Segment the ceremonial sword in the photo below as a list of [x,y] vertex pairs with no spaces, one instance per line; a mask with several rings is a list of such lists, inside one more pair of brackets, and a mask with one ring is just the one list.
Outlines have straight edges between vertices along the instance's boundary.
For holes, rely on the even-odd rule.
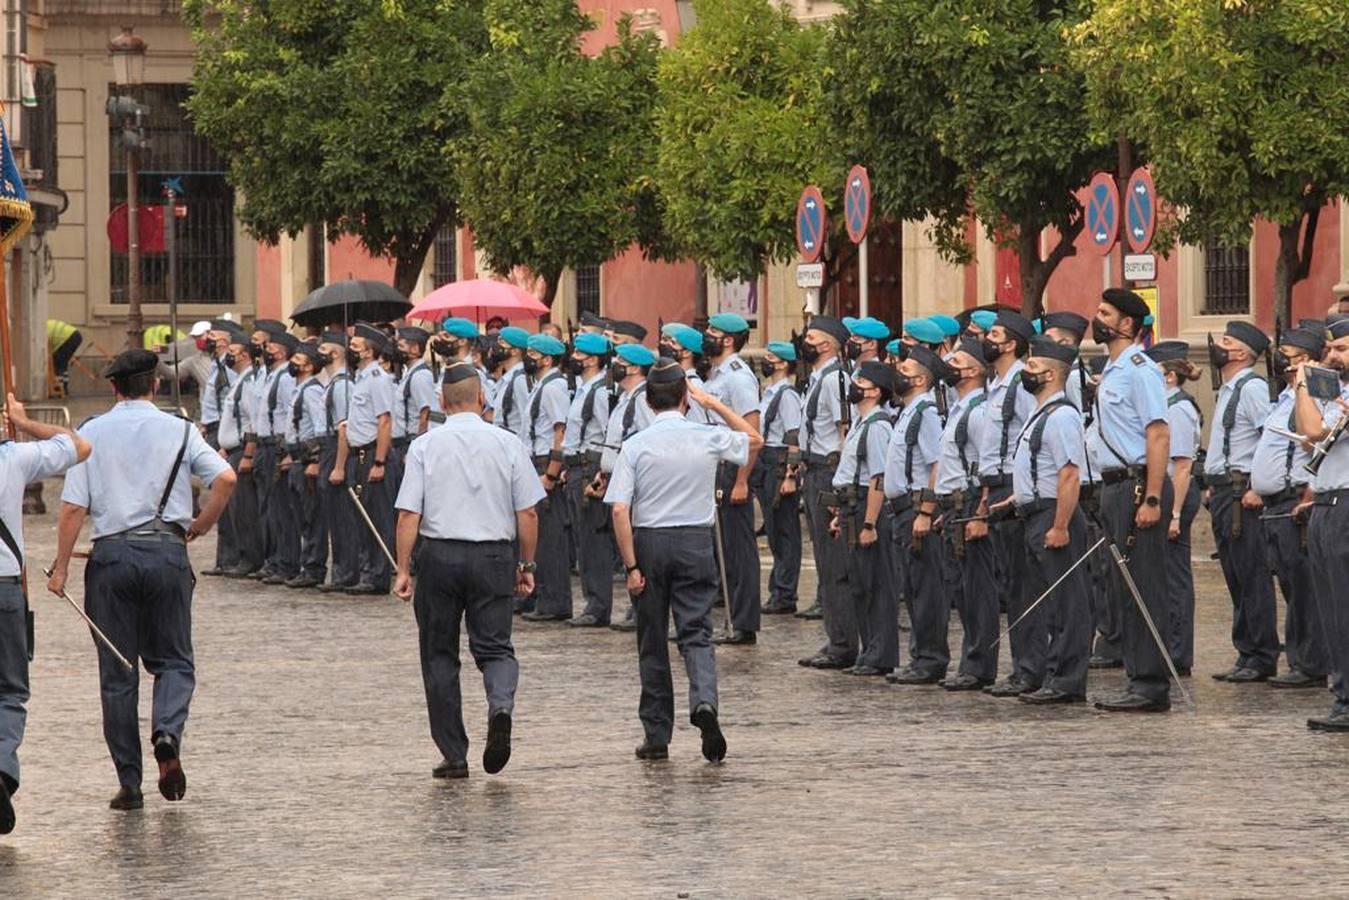
[[[85,612],[63,588],[58,595],[67,602],[86,623],[98,641],[102,643],[128,671],[134,671],[134,666],[121,653],[104,633]],[[44,568],[43,573],[50,579],[53,573],[53,568]]]
[[722,490],[717,490],[713,524],[715,548],[721,585],[721,589],[726,612],[726,626],[728,634],[734,632],[731,605],[720,523],[720,504],[723,494]]
[[1106,537],[1102,536],[1077,560],[1014,621],[1010,623],[1006,630],[993,642],[989,646],[988,650],[997,645],[1023,620],[1042,602],[1085,561],[1089,558],[1092,553],[1106,541]]
[[362,518],[369,528],[392,567],[396,570],[397,564],[387,545],[363,505],[354,487],[348,486],[347,491],[359,511]]

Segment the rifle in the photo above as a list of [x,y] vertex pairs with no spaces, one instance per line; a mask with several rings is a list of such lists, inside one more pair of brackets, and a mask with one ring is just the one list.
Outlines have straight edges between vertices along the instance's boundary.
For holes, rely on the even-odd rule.
[[1280,316],[1275,316],[1274,341],[1266,350],[1266,372],[1271,403],[1277,403],[1283,387],[1277,382],[1282,381],[1282,377],[1276,378],[1276,368],[1274,362],[1274,356],[1282,342],[1282,326]]
[[1207,338],[1210,365],[1211,387],[1215,394],[1221,389],[1222,383],[1222,377],[1218,366],[1212,364],[1215,357],[1216,344],[1210,333]]

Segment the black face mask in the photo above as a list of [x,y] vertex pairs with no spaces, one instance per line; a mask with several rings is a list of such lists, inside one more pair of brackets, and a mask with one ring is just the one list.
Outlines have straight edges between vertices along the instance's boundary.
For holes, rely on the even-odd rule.
[[237,360],[234,354],[228,351],[222,358],[221,361],[226,368],[233,368],[236,364]]
[[1092,337],[1093,342],[1099,345],[1105,345],[1118,338],[1122,337],[1121,333],[1098,318],[1094,318],[1091,325]]
[[894,396],[901,396],[909,392],[913,387],[913,379],[906,375],[897,373],[895,377],[895,383]]
[[996,344],[991,340],[986,338],[981,341],[982,349],[985,361],[989,363],[993,363],[1003,355],[1004,351]]
[[772,378],[776,372],[776,368],[775,364],[768,360],[760,360],[760,370],[764,378]]
[[862,346],[858,343],[853,341],[847,341],[845,349],[846,357],[850,360],[858,360],[862,354],[863,350]]
[[1280,376],[1286,376],[1289,372],[1291,365],[1291,361],[1287,355],[1277,349],[1272,352],[1272,362],[1275,373]]
[[207,339],[203,345],[203,351],[208,354],[214,354],[218,348],[217,342],[213,339]]
[[1031,373],[1023,370],[1021,374],[1021,387],[1033,396],[1037,396],[1040,391],[1045,385],[1048,379],[1048,373]]
[[847,398],[848,402],[855,405],[861,403],[865,398],[865,391],[858,385],[854,383],[849,385],[847,393]]
[[571,375],[581,375],[584,371],[584,362],[574,357],[567,357],[564,366],[567,373]]
[[663,344],[658,347],[658,354],[660,359],[673,361],[677,358],[675,349]]
[[506,361],[510,352],[499,346],[494,346],[489,352],[487,358],[488,368],[496,368]]
[[818,347],[804,342],[801,349],[801,356],[803,361],[808,364],[814,364],[820,358],[820,352]]
[[538,360],[530,357],[525,357],[523,361],[523,369],[526,375],[532,376],[537,373],[540,365]]
[[300,374],[300,366],[293,362],[288,364],[287,369],[287,373],[293,378],[298,378]]
[[264,354],[264,347],[259,345],[250,343],[248,346],[248,353],[251,360],[260,360]]
[[609,372],[611,380],[615,383],[619,383],[628,377],[628,371],[626,366],[617,362],[613,362],[610,367]]
[[361,361],[361,358],[358,352],[352,349],[348,348],[345,355],[347,367],[354,370],[358,367]]
[[700,356],[695,359],[694,370],[705,382],[711,367],[711,362],[704,356]]

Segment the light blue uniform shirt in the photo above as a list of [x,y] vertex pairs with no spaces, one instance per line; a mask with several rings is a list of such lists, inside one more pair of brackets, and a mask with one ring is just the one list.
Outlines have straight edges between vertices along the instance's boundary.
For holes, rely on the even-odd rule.
[[616,465],[619,451],[625,441],[624,426],[628,406],[636,402],[627,439],[648,427],[655,420],[655,414],[646,401],[644,389],[639,396],[634,397],[638,389],[643,387],[644,382],[633,388],[633,392],[625,392],[620,394],[610,414],[601,462],[601,470],[606,473],[612,473]]
[[[963,398],[958,398],[949,410],[946,426],[941,435],[938,459],[935,492],[941,496],[978,487],[977,472],[980,453],[987,421],[985,413],[987,403],[983,402],[984,390],[980,388],[972,391]],[[969,414],[965,429],[964,461],[962,462],[960,446],[957,441],[958,426],[967,409]]]
[[[110,411],[87,422],[78,430],[94,448],[89,458],[68,471],[61,500],[88,509],[91,521],[93,540],[148,524],[156,516],[159,503],[183,439],[185,421],[158,410],[149,400],[119,401]],[[188,445],[163,514],[164,521],[186,528],[192,523],[191,475],[196,475],[207,489],[230,466],[207,444],[195,427],[187,428]]]
[[[529,380],[524,371],[523,362],[518,362],[506,370],[496,387],[493,403],[495,425],[510,431],[523,439],[528,418]],[[507,390],[511,391],[511,402],[507,411],[506,394]]]
[[[802,453],[825,456],[839,450],[842,442],[837,429],[843,418],[843,408],[850,379],[839,367],[836,359],[824,367],[812,371],[803,403],[803,421],[799,440]],[[810,416],[813,399],[815,401],[814,416]],[[822,374],[832,368],[828,376]]]
[[[1017,439],[1013,463],[1013,501],[1020,506],[1038,499],[1056,499],[1060,470],[1069,465],[1077,466],[1079,470],[1085,466],[1085,437],[1080,413],[1072,405],[1056,408],[1046,414],[1033,413]],[[1044,423],[1034,483],[1032,477],[1031,438],[1043,419]],[[1066,399],[1066,392],[1060,391],[1048,398],[1046,404],[1060,398]]]
[[[226,392],[239,378],[239,374],[231,368],[225,367],[219,356],[215,357],[210,363],[201,393],[201,422],[207,425],[219,422],[222,413],[220,404]],[[227,383],[225,388],[218,387],[222,373]]]
[[[570,455],[584,452],[602,450],[599,445],[604,443],[609,421],[609,393],[605,386],[605,377],[602,371],[579,384],[568,411],[563,448],[565,454]],[[583,415],[587,400],[593,394],[589,419],[584,419]]]
[[543,456],[552,452],[554,444],[554,428],[559,425],[565,426],[570,405],[566,376],[555,370],[551,370],[536,383],[529,396],[527,411],[530,423],[522,438],[531,456]]
[[[778,382],[770,384],[765,388],[758,409],[760,416],[760,428],[765,447],[780,448],[785,447],[786,434],[791,431],[800,429],[802,422],[803,401],[800,395],[795,389],[790,378],[786,378]],[[772,419],[768,417],[769,410],[778,395],[782,395]]]
[[1174,475],[1174,459],[1194,459],[1197,454],[1202,427],[1198,410],[1188,400],[1171,401],[1180,391],[1180,387],[1167,386],[1166,390],[1168,403],[1167,420],[1170,432],[1170,450],[1167,469],[1168,476]]
[[[1300,444],[1273,433],[1267,427],[1263,427],[1255,451],[1250,472],[1252,489],[1262,495],[1276,494],[1290,487],[1307,485],[1311,477],[1304,467],[1312,454]],[[1273,426],[1285,431],[1297,432],[1296,421],[1290,422],[1297,396],[1291,387],[1285,387],[1266,418],[1264,426]]]
[[[832,485],[836,489],[851,486],[855,482],[860,487],[867,487],[873,478],[884,474],[887,454],[891,441],[892,426],[888,416],[884,410],[874,409],[864,418],[858,418],[846,437],[840,452],[839,463],[834,473]],[[861,452],[861,435],[866,432],[866,450],[864,459],[859,459]]]
[[[942,430],[942,425],[935,403],[934,392],[928,391],[907,404],[895,423],[885,462],[885,490],[887,498],[894,498],[928,487],[933,467],[939,459]],[[911,446],[906,442],[910,426],[916,415],[921,416],[916,442]],[[912,482],[907,478],[906,474],[912,474]],[[918,412],[920,405],[924,410]]]
[[250,382],[240,377],[233,383],[226,395],[220,420],[217,441],[220,447],[228,451],[240,447],[244,442],[244,435],[252,433],[252,425],[250,407],[245,401],[245,395]]
[[394,399],[394,379],[376,362],[371,362],[356,373],[350,389],[350,408],[346,417],[348,447],[359,448],[372,444],[378,436],[379,417],[392,414]]
[[[1021,387],[1018,377],[1024,368],[1024,360],[1016,360],[1001,378],[995,377],[989,381],[986,391],[987,398],[984,403],[987,422],[980,448],[980,475],[988,477],[1010,474],[1012,458],[1015,442],[1025,422],[1036,408],[1035,398]],[[1010,417],[1004,419],[1004,407],[1010,390],[1014,392]]]
[[287,420],[287,429],[286,438],[288,444],[304,443],[317,439],[323,427],[324,405],[323,407],[324,387],[316,376],[311,376],[297,385]]
[[[1262,427],[1271,409],[1267,384],[1258,377],[1250,377],[1252,370],[1247,368],[1228,378],[1220,388],[1216,399],[1204,470],[1206,475],[1221,476],[1230,470],[1249,473]],[[1235,420],[1230,431],[1230,456],[1224,456],[1224,436],[1227,431],[1224,426],[1227,407],[1233,402],[1237,403]],[[1237,381],[1246,379],[1238,397],[1235,390]]]
[[261,396],[264,390],[267,371],[259,365],[252,365],[245,370],[239,379],[243,381],[241,399],[246,416],[250,423],[249,434],[257,434],[258,427],[262,427],[262,421],[265,411],[261,401]]
[[729,429],[689,422],[674,409],[657,415],[651,425],[625,442],[619,455],[604,500],[610,504],[624,503],[630,507],[633,526],[645,528],[712,526],[715,514],[715,478],[718,462],[725,461],[742,467],[749,459],[749,435]]
[[[710,371],[706,389],[708,394],[718,399],[739,416],[746,417],[758,411],[760,402],[759,382],[752,370],[737,354],[732,354]],[[708,412],[707,416],[713,424],[726,424],[718,414]]]
[[516,512],[534,507],[546,495],[522,444],[515,436],[486,422],[473,412],[450,415],[442,425],[414,439],[408,448],[402,484],[396,502],[396,508],[421,515],[419,533],[426,538],[475,542],[515,540],[516,534]]
[[395,384],[392,434],[393,438],[417,437],[422,410],[437,410],[435,379],[426,361],[419,360],[414,364],[405,368],[402,377]]
[[319,437],[335,437],[337,425],[346,418],[350,405],[351,380],[344,367],[333,373],[326,384],[323,394],[323,414],[319,421]]
[[255,425],[259,437],[283,437],[286,426],[286,418],[291,407],[294,388],[294,378],[287,372],[287,363],[281,363],[270,370],[259,381],[255,410],[257,418]]
[[1161,368],[1144,353],[1141,347],[1135,345],[1127,348],[1115,359],[1107,363],[1098,388],[1096,403],[1096,419],[1100,426],[1096,433],[1096,457],[1101,463],[1102,471],[1142,465],[1146,462],[1146,430],[1149,424],[1167,421],[1165,382]]
[[[1321,464],[1311,483],[1316,492],[1349,489],[1349,436],[1342,436],[1335,444]],[[1333,430],[1344,413],[1339,405],[1334,402],[1322,405],[1325,425],[1327,429]],[[1349,401],[1349,385],[1342,385],[1341,397]]]
[[[0,443],[0,516],[21,553],[24,553],[24,536],[22,524],[22,503],[26,485],[58,475],[77,464],[77,455],[74,443],[68,435],[60,434],[48,440],[19,442],[7,441]],[[0,541],[0,577],[18,576],[21,572],[21,566],[4,544]]]
[[[685,416],[687,420],[696,424],[719,424],[721,419],[711,413],[690,396],[687,400],[687,409]],[[692,368],[686,371],[686,379],[690,385],[702,389],[706,389],[706,383]]]

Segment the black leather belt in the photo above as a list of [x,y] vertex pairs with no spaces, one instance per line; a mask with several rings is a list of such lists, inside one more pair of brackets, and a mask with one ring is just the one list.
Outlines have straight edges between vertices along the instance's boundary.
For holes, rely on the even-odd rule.
[[161,542],[168,541],[176,543],[184,543],[187,531],[177,524],[159,521],[152,521],[131,529],[97,538],[94,543],[102,541]]
[[1231,475],[1205,476],[1205,483],[1208,488],[1230,488],[1239,480],[1249,485],[1249,476],[1243,472],[1237,472],[1235,476]]
[[404,436],[400,437],[392,438],[392,445],[399,449],[406,449],[410,444],[413,439],[411,436]]
[[266,437],[258,437],[257,443],[261,446],[273,446],[277,444],[277,440],[275,436],[270,436]]
[[0,584],[9,584],[18,585],[22,583],[21,577],[17,575],[12,576],[0,576]]
[[937,501],[940,508],[946,510],[963,507],[966,499],[966,494],[962,491],[958,491],[948,494],[943,494],[937,495]]
[[907,494],[886,500],[891,510],[896,515],[900,515],[906,512],[914,506],[913,495]]
[[1000,475],[981,477],[980,482],[981,486],[993,489],[998,489],[1011,486],[1012,482],[1012,476],[1005,474]]
[[1261,495],[1262,502],[1267,506],[1271,506],[1298,500],[1303,496],[1303,485],[1296,485],[1273,494],[1265,495]]
[[1112,485],[1131,480],[1139,480],[1145,476],[1145,469],[1140,466],[1129,466],[1131,467],[1105,470],[1101,474],[1101,482],[1106,485]]
[[1314,504],[1317,506],[1338,506],[1342,500],[1349,497],[1349,488],[1342,488],[1326,491],[1316,492],[1314,496]]
[[839,452],[828,454],[828,455],[807,453],[801,454],[807,467],[816,467],[833,468],[837,467],[839,460]]
[[1016,505],[1014,511],[1017,518],[1026,519],[1032,516],[1045,511],[1056,509],[1057,505],[1057,498],[1043,498],[1026,504]]

